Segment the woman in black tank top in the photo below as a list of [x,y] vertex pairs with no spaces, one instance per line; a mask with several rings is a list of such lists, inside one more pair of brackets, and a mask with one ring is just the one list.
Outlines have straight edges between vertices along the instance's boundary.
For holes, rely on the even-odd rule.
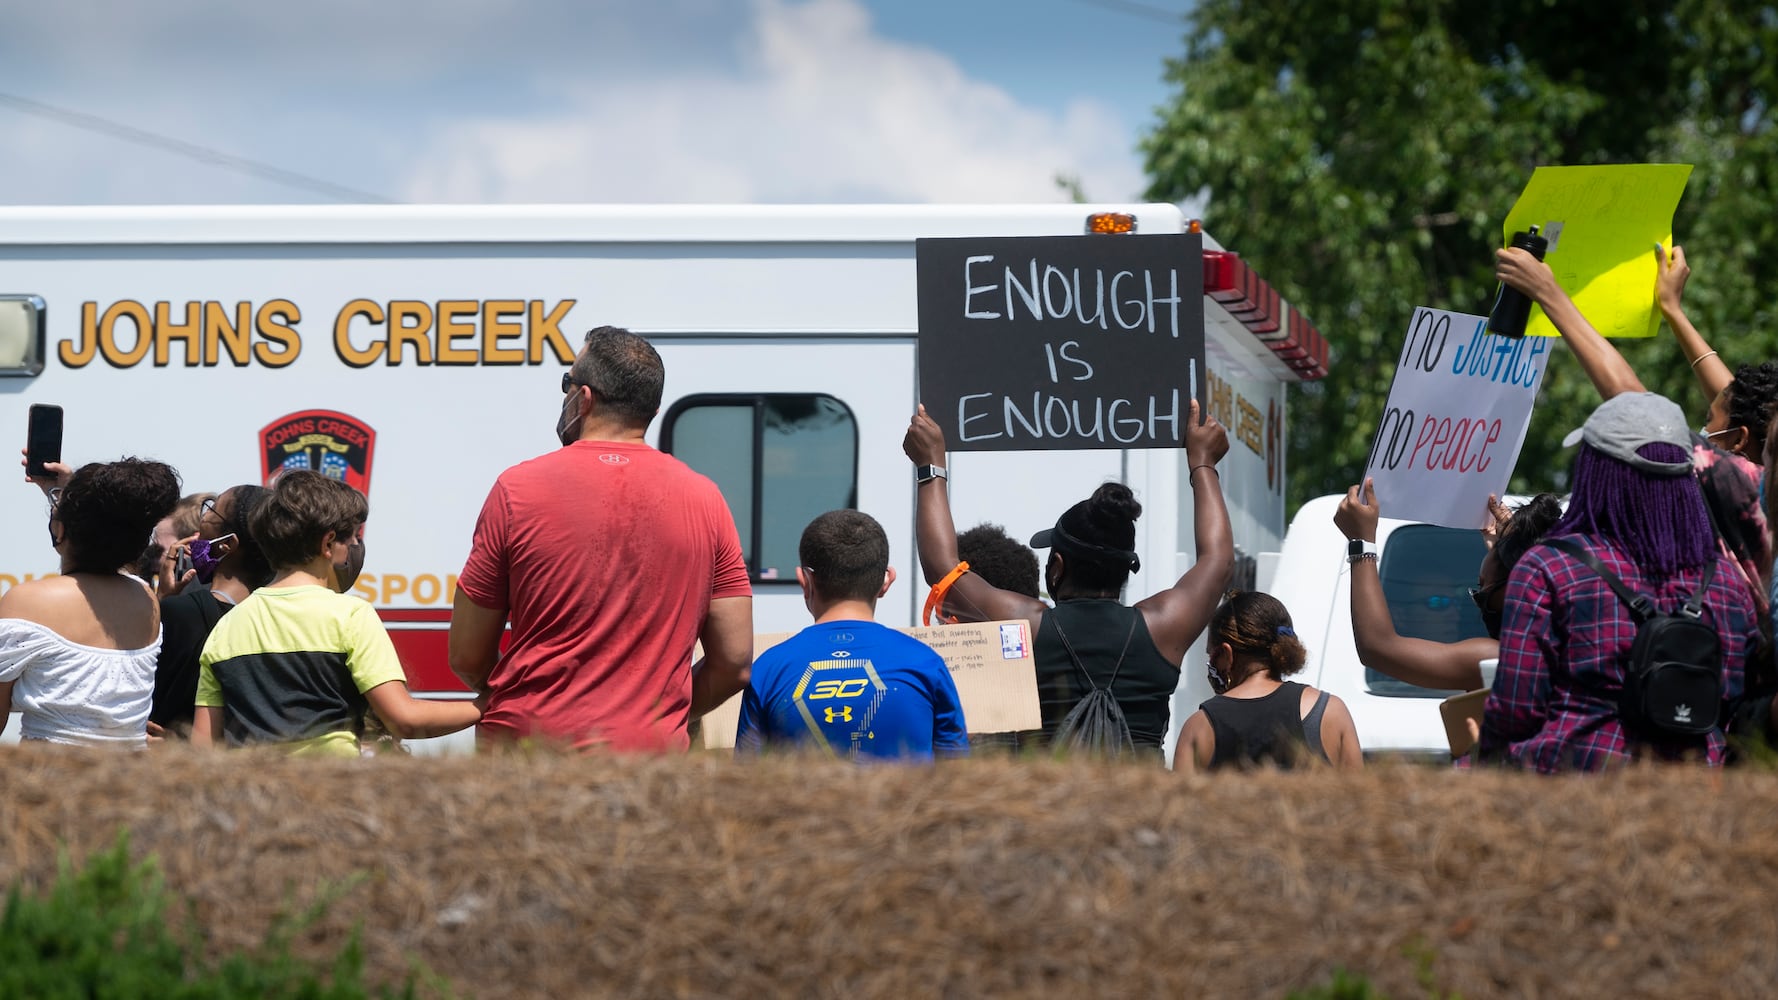
[[1139,570],[1135,525],[1142,509],[1129,487],[1107,482],[1031,539],[1032,548],[1051,550],[1043,574],[1054,609],[1035,598],[996,587],[959,565],[956,533],[949,504],[944,433],[921,407],[913,417],[902,445],[917,469],[916,530],[920,562],[928,584],[938,586],[951,577],[943,604],[952,621],[1025,620],[1031,628],[1044,730],[1020,735],[1017,749],[1046,745],[1066,715],[1093,690],[1109,690],[1122,712],[1131,738],[1127,748],[1137,759],[1162,761],[1162,741],[1170,727],[1170,702],[1186,652],[1204,630],[1233,569],[1232,532],[1215,465],[1229,450],[1227,431],[1212,417],[1200,422],[1200,408],[1193,401],[1183,439],[1194,504],[1195,564],[1176,583],[1129,607],[1121,601],[1129,577]]
[[1354,769],[1362,767],[1362,753],[1351,717],[1341,699],[1283,678],[1302,669],[1307,653],[1297,638],[1287,609],[1269,594],[1250,592],[1233,595],[1218,609],[1211,623],[1208,641],[1210,680],[1219,695],[1203,703],[1182,729],[1175,766],[1183,771],[1271,765],[1287,770],[1319,761]]

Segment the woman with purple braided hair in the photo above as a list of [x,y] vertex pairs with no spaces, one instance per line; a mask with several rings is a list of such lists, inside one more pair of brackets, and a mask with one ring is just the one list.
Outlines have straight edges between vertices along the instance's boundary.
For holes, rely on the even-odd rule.
[[[1727,557],[1718,551],[1701,488],[1692,474],[1691,445],[1683,412],[1672,401],[1651,393],[1625,392],[1601,404],[1567,443],[1581,443],[1574,470],[1568,512],[1513,570],[1508,583],[1498,671],[1484,710],[1478,752],[1481,759],[1499,760],[1546,773],[1599,770],[1635,759],[1698,759],[1717,766],[1726,750],[1722,722],[1743,693],[1745,666],[1759,639],[1759,615],[1753,594]],[[1638,627],[1632,613],[1603,577],[1562,543],[1571,543],[1611,570],[1629,590],[1652,600],[1657,613],[1673,614],[1701,589],[1701,619],[1720,635],[1722,705],[1696,706],[1701,718],[1717,718],[1716,726],[1696,736],[1675,735],[1623,717],[1618,704]]]

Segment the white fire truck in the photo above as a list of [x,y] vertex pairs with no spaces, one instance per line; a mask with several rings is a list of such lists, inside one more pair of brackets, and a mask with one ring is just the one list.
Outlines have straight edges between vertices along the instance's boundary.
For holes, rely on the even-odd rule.
[[[886,525],[901,582],[878,609],[886,624],[912,625],[922,604],[913,535],[914,478],[899,445],[916,399],[916,237],[1082,235],[1091,214],[1125,213],[1140,233],[1175,233],[1192,224],[1172,205],[984,207],[868,206],[0,208],[0,422],[22,447],[30,403],[65,407],[65,459],[73,464],[139,454],[172,463],[191,492],[265,481],[282,468],[311,467],[361,486],[371,499],[367,566],[355,589],[387,622],[415,690],[446,697],[461,690],[445,663],[449,610],[481,500],[502,469],[553,447],[561,377],[590,327],[623,325],[652,339],[667,364],[666,398],[648,438],[715,479],[732,507],[755,582],[755,623],[760,632],[799,629],[806,615],[792,572],[800,530],[819,511],[855,505]],[[1279,549],[1284,528],[1287,387],[1325,374],[1327,344],[1256,275],[1205,237],[1206,404],[1230,428],[1231,450],[1220,475],[1250,581],[1257,555]],[[991,520],[1026,538],[1106,478],[1129,482],[1145,506],[1133,592],[1166,587],[1192,563],[1192,505],[1183,453],[1172,450],[957,453],[952,462],[953,501],[960,527]],[[46,515],[39,491],[17,480],[0,494],[0,590],[57,569],[38,522]],[[1186,668],[1175,714],[1209,694],[1195,659]]]

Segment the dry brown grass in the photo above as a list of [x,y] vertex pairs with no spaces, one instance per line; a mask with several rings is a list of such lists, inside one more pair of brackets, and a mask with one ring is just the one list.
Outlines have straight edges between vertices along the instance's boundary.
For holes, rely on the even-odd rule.
[[360,922],[375,970],[398,976],[416,958],[472,996],[798,996],[1167,995],[1274,996],[1322,981],[1336,965],[1365,973],[1398,998],[1422,995],[1404,947],[1419,939],[1434,952],[1439,987],[1473,997],[1768,995],[1778,971],[1778,775],[1653,769],[1600,780],[1556,780],[1399,767],[1356,776],[1263,774],[1187,780],[1145,769],[988,760],[929,770],[778,760],[743,767],[710,755],[673,759],[524,758],[315,762],[254,755],[113,757],[25,748],[0,751],[0,884],[51,878],[62,846],[81,859],[129,828],[135,853],[158,855],[170,885],[190,896],[218,949],[256,943],[277,911],[313,898],[320,884],[364,874],[309,937],[316,948],[336,944]]

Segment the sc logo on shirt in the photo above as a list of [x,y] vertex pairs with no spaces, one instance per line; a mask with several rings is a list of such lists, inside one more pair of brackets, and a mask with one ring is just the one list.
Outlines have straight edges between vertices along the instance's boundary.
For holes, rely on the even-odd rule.
[[860,696],[869,686],[868,677],[843,680],[826,680],[816,681],[807,697],[808,700],[851,699]]

